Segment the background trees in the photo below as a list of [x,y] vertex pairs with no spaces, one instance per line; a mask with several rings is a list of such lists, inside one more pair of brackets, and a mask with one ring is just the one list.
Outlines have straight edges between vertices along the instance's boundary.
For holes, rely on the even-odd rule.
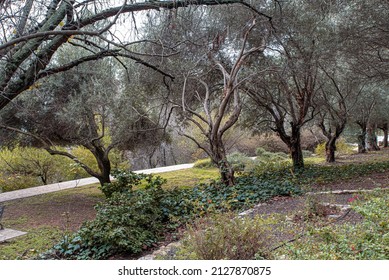
[[[29,94],[18,99],[2,117],[2,127],[14,132],[6,137],[18,138],[23,144],[45,148],[51,155],[60,155],[68,157],[78,164],[89,174],[99,179],[101,184],[110,182],[111,163],[110,156],[112,150],[131,150],[140,145],[152,145],[159,142],[164,130],[155,115],[141,106],[142,102],[127,88],[122,86],[119,82],[115,65],[110,61],[104,62],[90,62],[66,72],[58,76],[54,76],[35,88],[30,89]],[[96,162],[96,168],[72,152],[72,146],[79,145],[90,151]],[[64,146],[68,149],[58,149],[58,146]],[[71,56],[72,52],[65,55]]]
[[[184,135],[204,151],[220,169],[223,182],[232,185],[234,172],[227,160],[225,143],[227,131],[237,125],[243,112],[252,131],[273,130],[288,147],[294,168],[299,169],[305,167],[301,144],[301,132],[308,123],[318,125],[327,140],[327,162],[335,161],[336,142],[348,124],[357,123],[360,127],[359,148],[363,152],[366,142],[369,149],[375,148],[375,127],[387,132],[386,98],[388,54],[386,3],[377,0],[367,1],[292,2],[260,1],[245,2],[236,0],[158,1],[124,1],[118,5],[115,1],[2,1],[0,8],[2,30],[0,34],[0,106],[2,121],[2,145],[11,145],[5,141],[16,139],[21,145],[39,146],[54,154],[65,155],[78,163],[90,174],[99,178],[101,183],[108,182],[111,165],[109,154],[115,149],[143,155],[148,166],[168,163],[166,152],[171,155],[171,163],[178,163],[171,144],[179,134]],[[93,169],[71,153],[70,145],[80,145],[89,150],[95,158],[97,167]],[[57,145],[66,146],[67,150],[53,149]],[[199,134],[190,131],[195,126]]]
[[[189,1],[185,0],[179,1],[124,1],[120,4],[112,1],[89,1],[63,0],[37,1],[29,0],[25,3],[21,0],[16,1],[3,1],[0,7],[1,30],[0,37],[0,55],[1,59],[0,68],[0,109],[3,108],[21,93],[30,87],[40,79],[50,75],[68,70],[87,61],[97,60],[106,57],[126,57],[134,60],[166,75],[156,67],[143,60],[143,55],[132,51],[133,46],[146,44],[154,42],[137,41],[133,36],[124,36],[117,33],[121,31],[117,28],[120,23],[125,23],[124,33],[128,34],[133,33],[128,31],[137,28],[134,13],[142,11],[165,9],[174,9],[196,5],[244,4],[237,0],[224,0],[220,1],[206,0]],[[61,65],[50,65],[57,52],[64,44],[69,44],[79,50],[87,50],[87,52]]]
[[[234,185],[234,171],[227,159],[225,143],[225,133],[236,124],[242,109],[240,86],[245,78],[240,78],[241,73],[251,63],[252,58],[263,52],[265,45],[263,38],[265,33],[261,22],[269,19],[247,9],[240,10],[229,7],[220,7],[211,10],[199,8],[194,11],[181,11],[175,14],[167,13],[164,18],[159,17],[160,22],[157,28],[153,27],[147,28],[149,40],[161,34],[152,30],[162,30],[164,35],[160,39],[166,47],[173,42],[178,41],[175,48],[179,55],[166,58],[165,62],[171,73],[175,73],[176,80],[167,86],[169,104],[176,108],[177,123],[183,128],[179,133],[195,142],[197,147],[203,150],[219,168],[222,181],[229,185]],[[194,126],[202,136],[196,137],[186,130],[192,130]],[[232,16],[235,12],[244,15],[238,20]],[[155,18],[150,19],[150,25],[154,25]],[[253,37],[262,38],[254,42]],[[256,24],[256,20],[260,21],[260,24]]]
[[317,17],[319,7],[314,3],[297,2],[285,3],[278,9],[274,9],[273,22],[273,36],[267,47],[268,51],[261,66],[257,66],[253,71],[257,72],[255,79],[247,83],[247,92],[260,110],[265,110],[264,120],[289,148],[294,168],[303,168],[304,164],[301,146],[301,129],[308,122],[313,119],[315,111],[313,101],[320,86],[318,75],[319,64],[324,55],[323,50],[328,47],[323,29],[325,29],[325,19],[329,13],[323,12]]

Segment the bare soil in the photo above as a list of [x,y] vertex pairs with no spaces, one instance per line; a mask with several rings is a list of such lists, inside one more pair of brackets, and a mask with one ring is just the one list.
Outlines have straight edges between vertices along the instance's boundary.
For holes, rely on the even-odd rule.
[[94,207],[101,198],[83,193],[77,193],[75,190],[62,195],[56,195],[52,198],[44,198],[45,195],[15,200],[6,203],[6,209],[4,213],[3,220],[6,225],[19,230],[26,230],[43,226],[56,227],[69,231],[77,231],[83,222],[94,219],[96,212]]

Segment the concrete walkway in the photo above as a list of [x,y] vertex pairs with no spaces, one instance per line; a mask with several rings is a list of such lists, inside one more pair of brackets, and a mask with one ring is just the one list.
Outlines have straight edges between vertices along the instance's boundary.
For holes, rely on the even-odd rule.
[[[51,184],[42,186],[7,192],[3,193],[0,193],[0,203],[8,201],[32,196],[64,190],[96,183],[100,182],[96,178],[92,177],[76,180]],[[179,165],[169,166],[150,169],[134,171],[136,173],[142,173],[147,174],[156,173],[160,173],[179,170],[192,168],[195,164],[181,164]]]
[[0,230],[0,243],[1,243],[7,240],[17,237],[27,234],[27,232],[24,232],[16,230],[6,228],[2,230]]

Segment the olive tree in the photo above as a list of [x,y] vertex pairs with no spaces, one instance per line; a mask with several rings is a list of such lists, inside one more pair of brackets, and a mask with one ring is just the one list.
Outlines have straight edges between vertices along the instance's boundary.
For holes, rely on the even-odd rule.
[[[107,57],[121,58],[126,57],[168,76],[170,75],[162,71],[156,66],[149,63],[145,60],[146,54],[133,51],[133,47],[156,43],[136,39],[135,33],[128,29],[137,30],[136,15],[143,11],[172,10],[199,5],[204,6],[230,4],[249,5],[241,0],[174,0],[170,1],[102,0],[91,1],[75,0],[52,0],[48,1],[40,0],[3,0],[0,7],[0,110],[15,99],[18,95],[32,86],[44,77],[66,71],[88,61],[97,60]],[[87,52],[80,52],[80,56],[70,60],[60,65],[52,65],[57,53],[64,45],[71,45],[78,50],[86,50]],[[123,36],[126,32],[130,36]]]
[[[46,149],[51,155],[60,155],[70,158],[92,176],[96,177],[102,185],[110,182],[111,163],[110,156],[113,149],[130,150],[140,145],[153,145],[159,142],[163,134],[163,128],[159,121],[152,112],[146,111],[147,107],[142,105],[136,96],[137,92],[131,92],[122,87],[113,63],[105,62],[91,62],[84,64],[84,67],[78,67],[45,80],[42,84],[29,90],[28,94],[16,99],[8,110],[2,113],[0,127],[14,133],[7,136],[25,145],[36,146]],[[82,146],[90,152],[96,160],[97,170],[73,153],[71,146]],[[58,149],[59,145],[68,149]]]

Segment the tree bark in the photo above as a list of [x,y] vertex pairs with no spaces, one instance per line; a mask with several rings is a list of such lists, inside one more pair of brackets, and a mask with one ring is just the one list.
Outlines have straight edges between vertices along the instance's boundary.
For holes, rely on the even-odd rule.
[[333,137],[328,141],[327,141],[325,146],[326,152],[326,162],[331,163],[335,162],[335,156],[336,146],[336,142],[337,138]]
[[366,147],[366,140],[365,142],[366,137],[366,133],[364,131],[362,134],[358,135],[358,153],[365,153],[367,152]]
[[361,128],[361,132],[358,136],[358,153],[365,153],[367,152],[366,147],[366,128],[367,124],[364,122],[356,122],[360,127]]
[[294,170],[303,169],[304,167],[304,162],[302,150],[301,146],[300,133],[299,131],[297,135],[292,135],[291,142],[289,146],[289,148],[292,160]]
[[[83,146],[91,152],[94,156],[96,160],[98,165],[99,173],[96,172],[95,176],[99,181],[101,185],[102,186],[107,183],[111,183],[110,177],[111,169],[111,164],[108,156],[108,152],[101,146],[98,143],[98,141],[94,142],[96,143],[83,145]],[[89,173],[87,170],[86,171]]]
[[304,167],[304,162],[302,150],[301,145],[301,137],[300,126],[295,124],[291,123],[291,128],[292,128],[290,136],[288,135],[287,134],[283,127],[283,122],[279,122],[278,124],[277,122],[277,128],[273,130],[276,131],[283,142],[288,146],[293,165],[293,169],[296,170],[303,169]]
[[376,134],[375,129],[375,124],[374,124],[370,122],[367,124],[366,133],[366,138],[367,150],[370,151],[376,151],[381,149],[378,147]]
[[213,139],[212,143],[211,152],[212,152],[211,157],[212,161],[218,166],[221,178],[222,183],[228,186],[233,186],[235,183],[234,170],[230,163],[228,162],[226,153],[223,141],[220,139]]
[[110,161],[105,159],[99,164],[100,174],[101,174],[98,178],[99,181],[102,187],[105,184],[111,183],[110,176],[111,168]]

